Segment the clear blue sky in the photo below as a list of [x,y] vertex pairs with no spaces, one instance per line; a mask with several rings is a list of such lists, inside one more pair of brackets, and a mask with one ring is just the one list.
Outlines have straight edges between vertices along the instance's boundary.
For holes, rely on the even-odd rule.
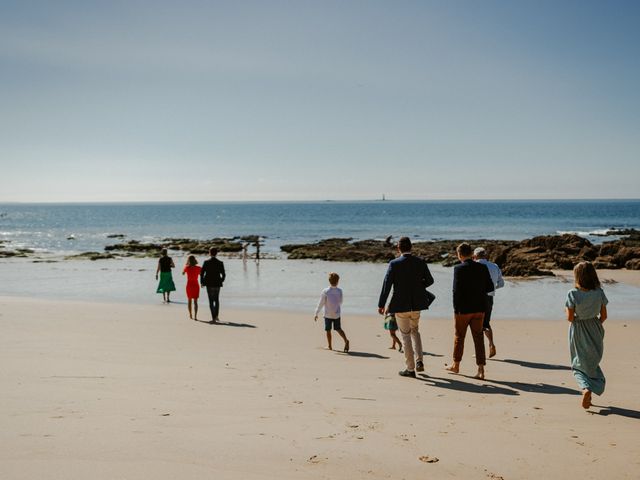
[[369,199],[385,194],[391,199],[492,198],[640,198],[640,1],[426,1],[174,1],[0,1],[0,201],[119,201]]

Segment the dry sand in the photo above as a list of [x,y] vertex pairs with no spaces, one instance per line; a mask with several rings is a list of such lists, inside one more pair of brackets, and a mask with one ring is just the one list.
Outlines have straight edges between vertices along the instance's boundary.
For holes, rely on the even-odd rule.
[[189,321],[184,304],[142,306],[48,301],[0,297],[0,412],[0,479],[316,479],[391,479],[448,478],[481,479],[637,478],[640,471],[640,372],[637,363],[640,322],[606,321],[606,349],[603,367],[608,379],[607,391],[587,413],[580,406],[580,395],[567,366],[566,321],[494,321],[498,357],[487,365],[488,381],[474,380],[473,346],[469,336],[461,375],[446,374],[442,366],[451,359],[453,321],[424,317],[421,326],[426,355],[426,375],[416,380],[398,377],[397,372],[403,367],[402,354],[387,349],[391,342],[379,316],[345,317],[342,324],[351,340],[351,355],[324,350],[324,334],[320,323],[314,324],[312,317],[277,311],[223,311],[224,326]]

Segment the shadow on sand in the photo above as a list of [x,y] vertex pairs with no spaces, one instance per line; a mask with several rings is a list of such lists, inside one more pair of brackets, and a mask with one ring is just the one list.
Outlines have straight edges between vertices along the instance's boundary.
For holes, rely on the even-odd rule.
[[439,354],[428,352],[424,351],[423,354],[424,356],[437,357],[442,357],[445,355]]
[[209,325],[222,326],[234,327],[251,328],[258,328],[254,325],[246,323],[226,322],[220,322],[222,321],[215,322],[207,321],[198,319],[197,322],[204,323]]
[[580,391],[570,388],[542,383],[530,383],[507,381],[501,381],[486,379],[483,381],[508,387],[519,391],[535,393],[550,394],[581,395]]
[[603,416],[616,415],[636,419],[640,419],[640,411],[628,409],[621,408],[612,406],[600,406],[593,404],[592,407],[596,407],[602,409],[597,412],[590,411],[586,412],[593,415],[599,415]]
[[507,359],[489,359],[489,361],[496,362],[500,362],[513,364],[529,368],[548,370],[571,370],[571,366],[548,364],[544,363],[530,362],[521,360]]
[[479,385],[475,383],[469,383],[458,380],[461,376],[453,376],[444,378],[428,376],[424,374],[419,374],[416,378],[430,386],[446,389],[482,394],[497,394],[513,396],[519,395],[518,391],[511,389],[493,385]]
[[390,357],[385,356],[373,353],[365,352],[354,351],[350,351],[347,353],[339,351],[335,352],[342,355],[347,355],[349,356],[366,358],[385,359],[389,359]]

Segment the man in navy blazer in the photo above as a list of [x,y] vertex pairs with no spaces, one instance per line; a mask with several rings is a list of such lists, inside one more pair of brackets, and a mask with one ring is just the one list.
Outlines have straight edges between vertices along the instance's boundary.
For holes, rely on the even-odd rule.
[[483,322],[487,304],[487,294],[494,291],[494,284],[488,268],[483,264],[474,261],[472,257],[473,251],[468,243],[462,243],[457,248],[457,254],[461,264],[454,266],[453,285],[453,302],[455,325],[455,335],[454,340],[453,363],[447,370],[459,374],[459,365],[462,360],[466,331],[469,326],[472,333],[475,348],[476,360],[478,371],[475,378],[483,379],[486,361],[483,334]]
[[[430,301],[426,288],[435,282],[425,261],[412,255],[412,243],[408,237],[401,237],[398,243],[398,249],[401,255],[389,263],[378,304],[378,312],[382,314],[387,313],[394,314],[403,338],[406,368],[398,375],[415,378],[415,371],[424,371],[423,352],[419,326],[420,311],[428,308]],[[385,309],[386,301],[393,288],[392,297],[387,308]]]

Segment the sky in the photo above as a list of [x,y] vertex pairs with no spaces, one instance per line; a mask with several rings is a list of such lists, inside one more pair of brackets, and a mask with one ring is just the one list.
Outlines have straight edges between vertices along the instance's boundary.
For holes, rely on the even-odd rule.
[[67,202],[333,200],[397,199],[493,199],[640,198],[640,1],[540,0],[247,1],[0,1],[0,202]]

